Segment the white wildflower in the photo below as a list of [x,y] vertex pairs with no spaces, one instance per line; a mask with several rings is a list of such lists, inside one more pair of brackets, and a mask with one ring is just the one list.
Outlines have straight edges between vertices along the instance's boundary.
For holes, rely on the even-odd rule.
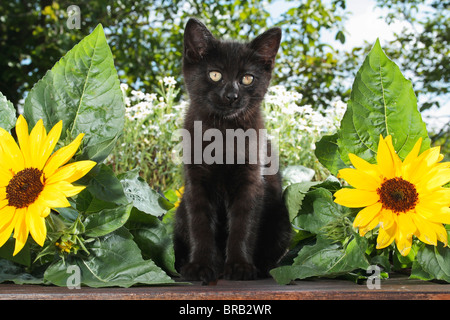
[[132,106],[131,105],[131,101],[129,97],[125,97],[125,101],[124,99],[125,103],[125,105],[128,107]]
[[145,101],[150,102],[150,103],[156,100],[157,100],[157,95],[154,93],[150,93],[152,94],[145,94]]
[[292,115],[296,113],[301,113],[303,110],[303,108],[294,103],[289,103],[288,106],[283,108],[282,111],[284,113],[290,115]]
[[145,93],[141,91],[133,90],[131,92],[132,97],[130,98],[134,101],[141,100],[144,100],[145,96]]
[[164,84],[169,87],[170,86],[175,86],[177,82],[176,81],[174,77],[164,77],[163,80]]
[[120,86],[121,89],[124,95],[125,95],[129,87],[128,84],[125,83],[121,83]]

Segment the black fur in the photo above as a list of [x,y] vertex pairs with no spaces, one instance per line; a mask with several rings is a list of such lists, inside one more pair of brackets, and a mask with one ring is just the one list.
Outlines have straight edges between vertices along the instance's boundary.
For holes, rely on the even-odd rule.
[[[176,214],[174,239],[176,267],[184,279],[211,282],[222,276],[226,279],[237,280],[249,280],[268,276],[268,271],[275,266],[286,250],[291,236],[291,228],[287,211],[282,198],[281,178],[279,174],[262,175],[259,156],[257,164],[248,162],[249,153],[246,149],[245,164],[194,164],[192,153],[191,164],[185,164],[185,193]],[[269,85],[276,55],[280,44],[281,32],[279,28],[270,29],[249,43],[216,40],[203,23],[191,18],[186,25],[184,39],[183,71],[190,102],[183,127],[193,136],[195,121],[201,121],[203,131],[213,128],[220,130],[224,138],[227,129],[265,129],[260,106]],[[215,82],[209,77],[211,70],[222,73],[222,80]],[[241,82],[244,75],[253,75],[253,81],[249,86]],[[223,154],[215,154],[225,162],[226,148]],[[210,142],[203,142],[203,150]]]

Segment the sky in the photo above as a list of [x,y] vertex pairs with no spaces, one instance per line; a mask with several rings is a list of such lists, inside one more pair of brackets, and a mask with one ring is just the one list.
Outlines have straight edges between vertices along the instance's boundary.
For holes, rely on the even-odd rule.
[[348,19],[345,23],[345,27],[347,31],[346,40],[344,44],[334,40],[334,34],[330,35],[326,35],[338,49],[345,49],[349,50],[354,47],[363,45],[365,40],[370,43],[374,43],[378,37],[382,46],[389,41],[394,39],[393,33],[399,32],[405,27],[409,27],[408,23],[401,23],[397,22],[389,25],[380,17],[386,14],[387,10],[375,7],[376,1],[374,0],[346,0],[346,11],[350,12]]
[[[399,32],[405,27],[410,27],[408,23],[397,22],[389,25],[380,17],[386,15],[387,9],[375,8],[376,0],[346,0],[346,11],[350,13],[345,23],[346,35],[346,42],[342,44],[334,38],[336,31],[323,34],[323,38],[325,42],[330,44],[339,50],[350,51],[352,48],[363,45],[365,40],[370,43],[374,43],[378,37],[382,47],[390,41],[394,39],[394,33]],[[440,101],[442,107],[438,109],[432,109],[421,114],[427,123],[428,129],[438,130],[447,124],[450,120],[450,102],[447,98]],[[273,18],[290,8],[294,4],[281,1],[277,1],[272,5],[271,12]]]

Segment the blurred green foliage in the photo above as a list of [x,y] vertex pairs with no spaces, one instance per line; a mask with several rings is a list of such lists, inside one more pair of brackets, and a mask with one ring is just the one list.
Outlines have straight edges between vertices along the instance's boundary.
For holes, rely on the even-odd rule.
[[181,83],[181,59],[184,26],[189,17],[196,17],[202,20],[218,38],[249,39],[267,28],[276,25],[283,28],[284,38],[274,81],[303,93],[303,104],[326,105],[331,99],[347,95],[349,88],[341,88],[337,70],[338,60],[332,47],[320,40],[321,30],[334,30],[338,39],[344,42],[343,23],[345,1],[305,1],[288,3],[288,9],[276,19],[272,18],[270,10],[277,1],[242,0],[226,1],[208,0],[204,1],[194,0],[144,0],[140,1],[118,0],[77,1],[81,15],[81,29],[69,29],[66,24],[68,17],[67,8],[74,2],[63,0],[43,0],[34,2],[20,1],[0,2],[0,90],[15,105],[45,73],[62,56],[100,23],[104,26],[121,81],[139,90],[150,92],[158,85],[157,80],[163,76],[173,76]]
[[[75,3],[70,0],[48,0],[30,1],[0,1],[0,91],[17,107],[34,84],[69,50],[100,23],[104,26],[121,82],[128,84],[132,89],[153,93],[158,86],[158,80],[165,76],[173,76],[183,89],[181,69],[183,33],[184,26],[189,17],[196,17],[203,21],[217,38],[247,39],[253,37],[269,27],[278,26],[283,29],[283,39],[274,74],[273,85],[280,84],[303,95],[300,105],[310,105],[315,109],[326,109],[336,100],[346,101],[349,97],[351,81],[371,44],[345,52],[334,47],[322,38],[324,32],[334,35],[336,40],[344,43],[348,34],[344,27],[348,12],[345,0],[228,0],[119,0],[77,1],[76,5],[80,8],[81,29],[69,29],[67,25],[68,15],[67,8]],[[386,9],[384,19],[389,23],[401,20],[413,26],[395,35],[395,39],[386,49],[386,53],[399,64],[407,78],[413,79],[421,110],[448,100],[450,69],[449,56],[450,1],[426,0],[377,0],[377,6]],[[431,135],[433,141],[445,144],[450,135],[449,125],[440,132]],[[184,93],[181,89],[178,99]]]

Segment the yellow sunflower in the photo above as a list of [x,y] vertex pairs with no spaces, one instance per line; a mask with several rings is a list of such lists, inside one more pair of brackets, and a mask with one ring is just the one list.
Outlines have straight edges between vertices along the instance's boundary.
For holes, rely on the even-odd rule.
[[67,198],[75,195],[82,191],[85,187],[72,184],[91,170],[97,164],[92,161],[80,161],[66,164],[73,156],[78,149],[84,134],[80,134],[72,143],[52,153],[60,137],[62,126],[62,121],[58,122],[47,135],[42,120],[38,121],[29,135],[28,125],[23,116],[19,116],[16,125],[16,130],[19,146],[8,132],[0,127],[0,248],[6,242],[14,230],[15,245],[14,256],[18,253],[26,243],[29,232],[38,245],[43,246],[47,234],[45,219],[49,214],[51,208],[66,207],[70,206]]
[[371,164],[353,154],[349,154],[350,160],[354,167],[340,170],[338,175],[355,188],[343,188],[335,193],[335,202],[344,206],[356,208],[365,207],[357,215],[352,226],[358,228],[361,236],[378,226],[380,227],[377,239],[377,248],[381,249],[387,247],[395,240],[399,252],[404,256],[408,255],[411,248],[413,234],[422,242],[437,246],[437,240],[447,245],[447,233],[443,224],[450,224],[450,189],[441,187],[450,181],[450,162],[439,163],[443,158],[438,147],[428,149],[419,155],[422,139],[420,138],[403,162],[396,153],[392,143],[392,137],[388,136],[384,139],[380,136],[377,154],[377,164]]

